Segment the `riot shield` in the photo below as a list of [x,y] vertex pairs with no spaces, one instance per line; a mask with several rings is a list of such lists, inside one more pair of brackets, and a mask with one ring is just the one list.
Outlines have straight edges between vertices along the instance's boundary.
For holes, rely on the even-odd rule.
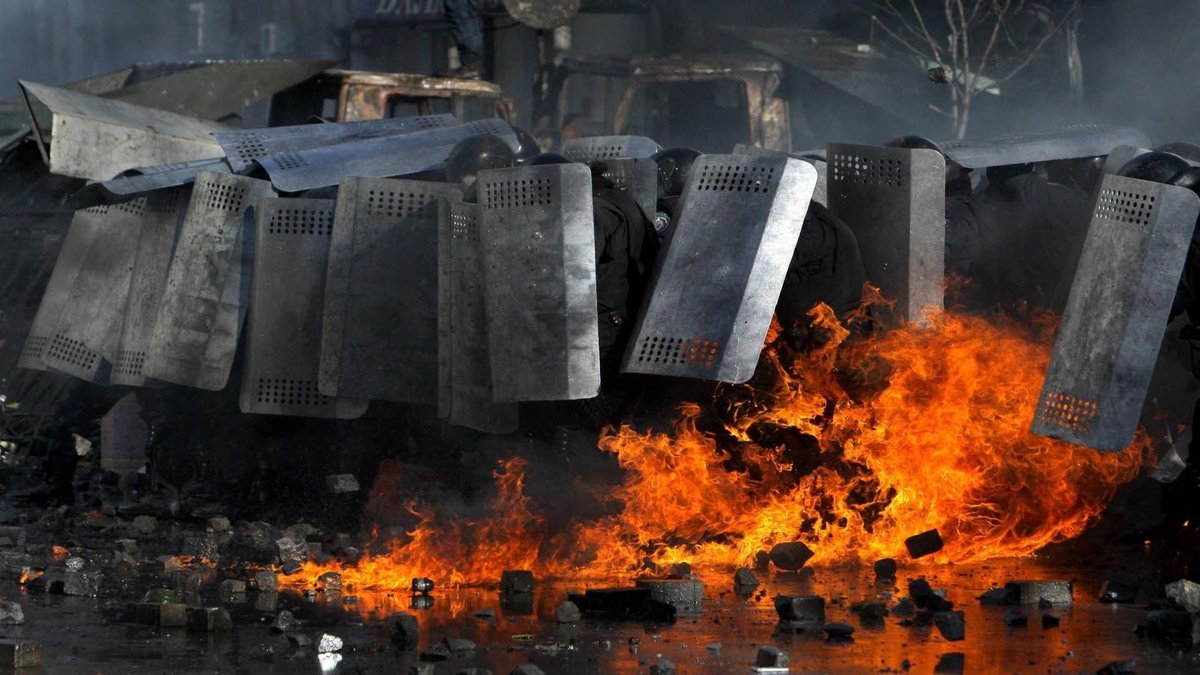
[[597,160],[603,160],[625,158],[648,158],[663,149],[649,137],[626,135],[621,136],[609,136],[587,137],[568,140],[562,145],[562,154],[571,161],[589,164]]
[[239,409],[245,413],[345,419],[359,417],[367,410],[367,401],[325,396],[319,392],[318,375],[321,358],[322,320],[327,270],[334,223],[334,201],[309,199],[268,199],[256,204],[256,232],[250,312],[247,321],[246,359],[239,399]]
[[730,382],[746,382],[755,370],[816,183],[816,172],[809,164],[782,156],[704,155],[698,158],[682,195],[675,223],[659,256],[622,367],[622,371]]
[[1133,439],[1200,207],[1200,200],[1188,189],[1108,174],[1102,184],[1031,429],[1033,433],[1109,452],[1124,449]]
[[229,174],[230,170],[224,159],[217,158],[149,167],[141,167],[125,172],[126,175],[96,184],[111,195],[122,196],[166,188],[193,184],[201,171]]
[[945,161],[941,154],[934,150],[831,144],[828,150],[829,209],[851,228],[857,238],[868,280],[879,286],[885,296],[896,300],[900,315],[911,322],[924,321],[924,308],[941,308],[943,303],[945,227]]
[[1022,134],[983,140],[954,140],[937,143],[940,149],[952,160],[970,169],[1107,155],[1116,147],[1121,145],[1146,146],[1150,141],[1145,134],[1134,128],[1095,124],[1082,124],[1055,130]]
[[1103,170],[1103,174],[1117,174],[1124,165],[1135,157],[1146,152],[1150,152],[1150,149],[1146,147],[1128,146],[1120,146],[1113,149],[1105,159]]
[[438,355],[439,415],[451,424],[490,433],[511,433],[518,427],[518,406],[513,403],[493,403],[491,368],[487,330],[487,292],[484,267],[484,257],[478,221],[478,205],[439,199],[438,274]]
[[267,128],[223,131],[214,133],[214,137],[224,150],[230,166],[235,173],[243,173],[250,168],[260,159],[269,155],[398,135],[423,130],[458,125],[457,120],[451,114],[438,114],[338,123],[310,124]]
[[253,256],[253,205],[263,198],[274,196],[268,182],[234,175],[202,172],[197,178],[170,267],[147,353],[144,375],[158,380],[209,390],[223,389],[228,380],[249,299],[251,264]]
[[144,369],[148,347],[167,277],[179,229],[186,211],[191,187],[183,187],[153,192],[146,197],[145,215],[138,240],[118,350],[113,361],[111,382],[118,385],[143,386],[147,384]]
[[338,184],[346,176],[378,178],[416,173],[441,166],[448,154],[458,142],[478,135],[496,135],[515,149],[518,145],[515,133],[507,122],[499,119],[487,119],[450,127],[427,129],[402,135],[371,139],[294,151],[277,152],[260,158],[259,163],[267,172],[276,188],[287,193]]
[[785,154],[790,157],[803,161],[812,165],[817,170],[817,181],[811,200],[823,206],[828,206],[827,171],[826,150],[812,150],[799,153],[784,153],[755,146],[740,143],[735,145],[733,154],[746,155],[760,155]]
[[348,177],[340,186],[333,229],[324,306],[319,388],[327,396],[433,404],[437,400],[438,316],[438,198],[460,197],[459,186],[421,181]]
[[119,343],[142,219],[146,208],[146,199],[142,198],[118,205],[93,207],[76,212],[30,332],[18,365],[24,368],[55,371],[100,384],[107,384],[112,365],[105,357],[114,353]]
[[580,164],[562,164],[482,171],[478,177],[481,232],[485,256],[485,279],[487,287],[487,316],[493,397],[495,402],[571,400],[595,397],[600,385],[596,282],[596,256],[590,169]]
[[652,218],[657,210],[657,165],[653,160],[646,158],[622,158],[618,159],[603,160],[606,168],[603,175],[619,189],[629,194],[648,217]]

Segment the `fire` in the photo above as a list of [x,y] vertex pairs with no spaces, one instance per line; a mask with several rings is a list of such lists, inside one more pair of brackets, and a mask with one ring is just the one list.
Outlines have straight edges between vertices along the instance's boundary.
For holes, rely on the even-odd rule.
[[[642,432],[626,426],[602,432],[599,447],[615,456],[626,477],[607,497],[610,515],[553,529],[522,490],[529,468],[523,459],[504,460],[496,470],[497,496],[484,516],[458,519],[410,505],[419,522],[404,539],[377,545],[357,565],[334,566],[348,589],[406,591],[413,576],[430,576],[442,586],[495,583],[505,569],[531,569],[540,577],[615,579],[685,561],[703,570],[746,565],[779,542],[802,541],[816,553],[810,565],[904,556],[904,538],[933,528],[941,532],[946,547],[932,560],[960,562],[1031,554],[1047,544],[1080,535],[1102,512],[1119,486],[1136,476],[1151,441],[1143,430],[1124,452],[1105,454],[1027,433],[1049,358],[1054,322],[986,319],[947,312],[929,314],[927,325],[908,325],[867,338],[851,338],[853,328],[862,334],[865,314],[841,326],[827,307],[819,306],[811,314],[823,345],[796,353],[786,347],[769,348],[751,385],[718,387],[712,405],[684,404],[673,433]],[[309,563],[290,583],[312,587],[318,575],[332,568]]]

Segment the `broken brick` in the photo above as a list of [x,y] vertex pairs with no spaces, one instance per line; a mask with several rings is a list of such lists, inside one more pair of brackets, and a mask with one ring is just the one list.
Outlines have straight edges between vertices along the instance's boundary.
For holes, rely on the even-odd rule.
[[909,555],[913,559],[917,559],[937,552],[943,549],[944,543],[939,533],[935,528],[928,531],[909,537],[904,542]]
[[776,545],[771,550],[769,556],[770,562],[781,570],[792,571],[800,569],[813,557],[814,553],[811,549],[801,542],[789,542]]

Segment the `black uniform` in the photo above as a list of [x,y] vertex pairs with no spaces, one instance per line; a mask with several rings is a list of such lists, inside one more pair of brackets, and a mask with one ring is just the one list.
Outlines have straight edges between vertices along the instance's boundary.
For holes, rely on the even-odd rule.
[[857,241],[849,227],[818,202],[811,202],[800,236],[787,273],[776,311],[777,317],[784,329],[788,331],[808,325],[807,313],[818,303],[826,303],[841,317],[859,305],[866,276]]

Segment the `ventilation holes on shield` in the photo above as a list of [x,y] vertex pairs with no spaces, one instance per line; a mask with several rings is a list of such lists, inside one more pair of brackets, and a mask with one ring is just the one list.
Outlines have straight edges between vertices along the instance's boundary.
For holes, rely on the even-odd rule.
[[1140,226],[1148,225],[1155,207],[1155,196],[1111,189],[1103,189],[1100,194],[1097,204],[1096,216],[1102,219],[1122,223]]
[[169,189],[156,191],[146,198],[146,209],[149,213],[157,215],[172,215],[177,213],[180,204],[181,194],[179,190],[171,190]]
[[643,338],[639,346],[637,359],[639,363],[675,365],[696,368],[711,369],[716,361],[721,349],[721,342],[714,340],[688,339],[675,337],[664,337],[653,336]]
[[269,234],[331,236],[333,227],[333,209],[289,208],[278,208],[271,215],[268,225]]
[[221,210],[233,212],[237,212],[241,210],[245,196],[245,188],[241,186],[216,183],[208,183],[202,204],[209,210]]
[[143,215],[146,211],[147,199],[144,197],[127,202],[120,203],[113,206],[114,209],[127,214],[139,217]]
[[259,378],[257,382],[256,398],[258,403],[268,405],[315,407],[326,407],[333,404],[334,398],[320,394],[317,381],[276,378]]
[[282,152],[274,155],[277,165],[282,169],[289,170],[307,166],[308,164],[304,157],[295,152]]
[[1098,406],[1096,402],[1059,392],[1046,392],[1039,403],[1036,417],[1041,422],[1077,432],[1089,432],[1093,427],[1097,413]]
[[267,150],[262,140],[257,137],[247,137],[234,144],[231,148],[238,161],[245,163],[253,162],[267,154]]
[[48,336],[35,336],[31,335],[27,339],[24,345],[21,358],[28,359],[40,360],[50,340]]
[[835,154],[831,163],[833,181],[838,182],[899,188],[905,186],[905,174],[904,161],[897,159],[871,158],[858,155]]
[[710,164],[702,166],[696,189],[706,191],[746,192],[767,194],[771,192],[774,186],[777,171],[775,167],[725,165]]
[[99,205],[80,210],[82,211],[80,212],[95,215],[105,215],[109,212],[109,207],[105,205]]
[[469,213],[455,213],[451,215],[451,233],[452,239],[474,242],[480,241],[480,237],[475,217]]
[[113,367],[113,372],[119,375],[136,376],[142,376],[146,358],[146,352],[138,350],[121,350]]
[[419,128],[424,129],[437,128],[443,126],[443,123],[435,116],[420,116],[416,118],[416,124]]
[[369,190],[367,194],[367,216],[381,216],[391,218],[404,218],[430,205],[436,199],[434,195],[428,194],[395,192],[386,190]]
[[550,206],[554,201],[551,179],[514,179],[501,182],[487,183],[484,187],[482,208],[493,209],[517,208],[532,206]]
[[50,344],[46,353],[47,360],[51,359],[75,366],[86,371],[90,370],[97,364],[100,354],[88,348],[83,342],[58,333]]

